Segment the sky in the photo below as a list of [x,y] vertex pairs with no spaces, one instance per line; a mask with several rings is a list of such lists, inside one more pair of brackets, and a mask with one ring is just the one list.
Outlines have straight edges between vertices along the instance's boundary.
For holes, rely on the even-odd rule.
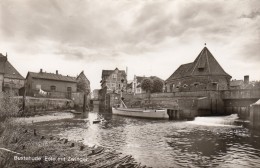
[[157,76],[165,80],[182,64],[193,62],[205,45],[227,73],[231,75],[233,79],[243,79],[244,75],[249,75],[251,80],[260,80],[260,0],[254,0],[136,0],[29,0],[0,0],[0,53],[8,54],[8,59],[17,70],[25,77],[28,71],[33,72],[39,72],[42,67],[43,71],[54,73],[57,69],[62,75],[77,76],[82,70],[91,82],[91,89],[99,89],[102,70],[113,70],[117,67],[121,70],[128,68],[128,80],[133,80],[134,75],[141,76]]

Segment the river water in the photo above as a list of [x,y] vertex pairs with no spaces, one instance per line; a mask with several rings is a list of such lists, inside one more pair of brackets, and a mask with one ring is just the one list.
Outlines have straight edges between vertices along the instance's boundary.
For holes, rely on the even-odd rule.
[[153,120],[125,117],[108,114],[102,114],[106,121],[98,124],[93,124],[93,120],[97,119],[97,113],[91,112],[83,116],[78,116],[74,117],[66,113],[67,117],[58,117],[62,114],[56,115],[56,120],[38,121],[37,117],[33,123],[33,127],[45,134],[54,135],[71,140],[80,141],[91,146],[98,145],[114,149],[126,155],[133,155],[136,160],[144,165],[161,168],[166,167],[255,167],[260,167],[260,133],[234,124],[234,122],[237,118],[237,115],[217,117],[198,117],[193,121],[181,121]]

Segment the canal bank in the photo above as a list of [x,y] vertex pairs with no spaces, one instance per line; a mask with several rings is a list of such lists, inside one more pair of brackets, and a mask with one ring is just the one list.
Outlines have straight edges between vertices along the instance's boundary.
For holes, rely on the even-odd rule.
[[260,130],[260,98],[257,102],[251,105],[250,106],[250,118],[249,116],[250,125],[253,129]]
[[[125,155],[112,149],[107,148],[95,145],[91,147],[78,140],[70,140],[67,138],[62,138],[53,132],[50,134],[44,133],[39,129],[35,128],[33,124],[39,124],[44,128],[44,123],[59,122],[59,120],[68,121],[74,117],[74,115],[63,113],[50,113],[45,116],[39,116],[27,118],[16,118],[16,119],[6,123],[4,132],[1,135],[0,142],[1,146],[0,151],[0,168],[21,167],[21,168],[34,167],[135,167],[140,168],[145,167],[140,164],[130,155]],[[86,129],[88,121],[87,119],[79,120],[79,118],[75,118],[77,124],[82,124]],[[62,126],[66,131],[66,127],[74,125],[70,122],[66,122],[66,126]],[[51,124],[48,124],[49,127]]]
[[[260,167],[260,133],[243,127],[234,121],[238,119],[237,115],[214,117],[196,117],[194,121],[181,121],[153,120],[115,116],[108,113],[103,113],[89,112],[83,119],[81,116],[72,118],[53,121],[39,122],[35,122],[32,126],[41,132],[46,135],[57,135],[62,139],[68,139],[68,141],[79,141],[88,146],[102,146],[108,149],[116,150],[124,155],[132,155],[135,160],[141,164],[157,168],[168,167],[256,167]],[[92,121],[97,118],[98,114],[103,116],[107,122],[93,124],[92,122],[86,123],[86,120]]]

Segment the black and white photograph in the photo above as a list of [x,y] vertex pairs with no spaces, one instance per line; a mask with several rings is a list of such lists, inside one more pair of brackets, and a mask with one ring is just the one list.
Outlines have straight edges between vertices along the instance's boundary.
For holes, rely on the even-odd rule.
[[260,167],[260,0],[82,0],[0,0],[0,168],[185,168],[255,168]]

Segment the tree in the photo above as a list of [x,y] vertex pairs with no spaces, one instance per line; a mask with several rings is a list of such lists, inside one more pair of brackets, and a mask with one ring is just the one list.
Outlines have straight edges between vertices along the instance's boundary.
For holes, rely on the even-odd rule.
[[256,89],[260,89],[260,81],[256,81],[255,84],[254,88]]
[[147,92],[148,93],[152,91],[153,87],[153,82],[150,78],[146,78],[142,80],[141,84],[141,88]]
[[150,78],[146,78],[142,80],[141,84],[141,88],[147,92],[148,94],[148,99],[150,105],[150,94],[153,88],[153,82]]
[[164,85],[162,80],[161,80],[157,78],[156,78],[152,80],[154,81],[153,82],[152,93],[161,92],[163,91],[163,85]]

